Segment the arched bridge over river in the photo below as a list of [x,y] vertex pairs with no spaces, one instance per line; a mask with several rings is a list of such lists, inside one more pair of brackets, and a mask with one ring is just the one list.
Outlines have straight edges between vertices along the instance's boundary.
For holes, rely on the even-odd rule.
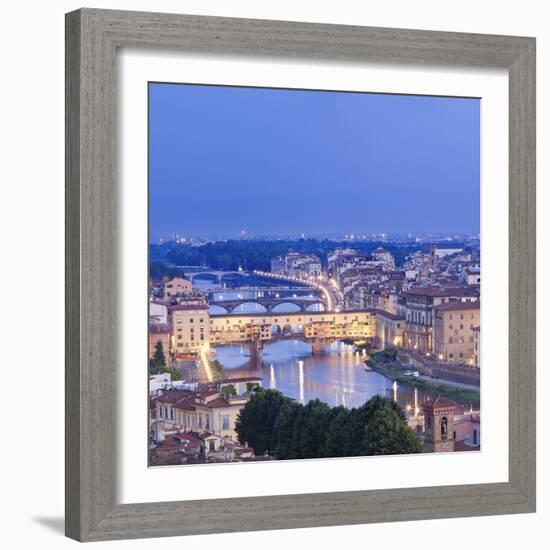
[[231,300],[209,300],[209,306],[217,306],[223,309],[229,314],[233,312],[237,307],[247,304],[256,304],[260,305],[264,308],[266,313],[272,313],[275,308],[283,304],[288,304],[297,306],[301,312],[307,312],[312,305],[321,305],[325,307],[325,303],[323,299],[316,297],[311,298],[307,297],[302,298],[296,297],[291,298],[287,297],[276,298],[270,297],[258,297],[254,298],[246,298]]

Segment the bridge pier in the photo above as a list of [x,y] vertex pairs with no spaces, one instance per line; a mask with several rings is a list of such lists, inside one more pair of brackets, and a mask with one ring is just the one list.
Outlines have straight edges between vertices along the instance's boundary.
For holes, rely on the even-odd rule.
[[315,338],[312,342],[312,353],[315,355],[322,355],[326,353],[326,347],[330,344],[330,340],[323,338]]
[[254,337],[249,343],[249,348],[250,356],[251,360],[261,359],[263,354],[263,342],[258,337]]

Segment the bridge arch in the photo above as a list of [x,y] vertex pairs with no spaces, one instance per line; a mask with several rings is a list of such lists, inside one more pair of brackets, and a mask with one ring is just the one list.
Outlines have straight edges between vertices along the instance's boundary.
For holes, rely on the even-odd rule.
[[[272,307],[271,311],[274,313],[292,313],[302,311],[303,305],[291,300],[286,300],[278,303]],[[292,306],[292,309],[288,309],[288,306]]]
[[220,283],[220,276],[214,273],[208,272],[203,273],[189,274],[187,276],[192,283],[196,281],[211,282]]
[[[249,313],[245,310],[245,306],[249,306],[252,305],[256,307],[254,313],[268,313],[269,309],[263,304],[259,301],[252,299],[249,300],[244,300],[239,302],[239,304],[232,307],[230,313],[238,314],[241,313]],[[220,303],[215,304],[220,306]]]

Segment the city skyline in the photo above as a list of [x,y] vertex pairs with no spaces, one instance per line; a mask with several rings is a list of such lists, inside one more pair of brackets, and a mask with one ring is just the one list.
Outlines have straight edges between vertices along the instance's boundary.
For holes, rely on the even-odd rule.
[[260,236],[304,236],[385,233],[416,234],[479,234],[479,99],[395,95],[151,83],[150,88],[150,235],[152,240],[176,233],[190,236],[239,235],[242,230]]

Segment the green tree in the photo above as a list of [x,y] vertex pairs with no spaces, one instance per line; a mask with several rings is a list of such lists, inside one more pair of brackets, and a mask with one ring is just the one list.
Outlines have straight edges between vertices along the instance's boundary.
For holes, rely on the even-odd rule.
[[358,454],[358,445],[356,444],[355,437],[353,430],[352,416],[351,411],[341,406],[334,408],[332,412],[332,418],[329,424],[326,436],[326,456],[335,457],[339,457],[354,456]]
[[403,417],[403,413],[399,414],[394,408],[388,406],[384,406],[376,410],[365,427],[362,443],[362,455],[371,455],[409,454],[422,452],[422,446],[421,442],[412,429],[408,427]]
[[295,440],[294,435],[296,428],[299,424],[297,417],[302,414],[303,407],[297,402],[289,401],[286,406],[282,407],[275,424],[275,431],[276,435],[275,450],[276,457],[280,459],[290,459],[299,458],[299,436]]
[[309,402],[304,408],[304,416],[305,416],[301,438],[300,447],[300,454],[301,458],[318,458],[327,456],[326,436],[332,415],[331,409],[327,404],[316,399]]
[[221,389],[221,393],[225,394],[226,395],[236,395],[237,393],[235,386],[232,384],[225,384]]
[[277,435],[275,431],[275,427],[279,416],[284,408],[290,406],[291,401],[276,390],[259,390],[252,394],[250,399],[240,412],[235,423],[235,428],[238,438],[241,443],[247,442],[254,449],[257,454],[262,454],[266,451],[274,451],[277,444]]
[[158,367],[162,367],[166,366],[166,360],[163,348],[162,341],[159,339],[155,345],[155,350],[152,358],[154,365]]

